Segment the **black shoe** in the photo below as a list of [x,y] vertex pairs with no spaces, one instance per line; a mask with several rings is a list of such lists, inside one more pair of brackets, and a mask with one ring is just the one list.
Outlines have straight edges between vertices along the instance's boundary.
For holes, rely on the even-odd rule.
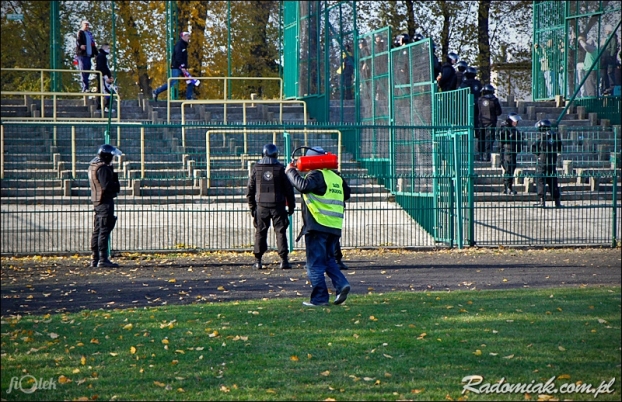
[[90,266],[91,267],[97,267],[98,265],[99,260],[93,259],[92,261],[91,259]]
[[334,301],[334,304],[337,305],[341,304],[346,301],[348,293],[350,292],[351,287],[348,285],[346,285],[339,294],[338,293]]
[[336,260],[336,262],[340,270],[346,270],[349,268],[341,261],[343,260]]
[[256,259],[255,263],[253,264],[253,268],[256,269],[260,270],[264,268],[263,267],[262,264],[261,259]]
[[555,202],[555,208],[563,208],[563,207],[560,200],[558,199],[556,199]]
[[98,262],[97,267],[116,268],[120,267],[119,266],[118,264],[114,263],[107,259],[103,259]]
[[281,262],[279,268],[282,269],[292,269],[292,265],[289,262],[287,258],[283,258]]

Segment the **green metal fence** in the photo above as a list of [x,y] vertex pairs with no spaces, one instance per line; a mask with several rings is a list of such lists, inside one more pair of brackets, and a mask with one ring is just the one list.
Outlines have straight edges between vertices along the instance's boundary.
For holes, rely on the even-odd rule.
[[[110,140],[125,153],[116,164],[123,185],[115,206],[119,220],[112,237],[112,250],[126,252],[188,250],[251,250],[254,231],[244,195],[250,165],[259,158],[264,143],[273,142],[281,149],[281,160],[286,163],[290,149],[302,145],[319,145],[331,152],[340,154],[342,174],[353,188],[353,198],[348,202],[342,241],[344,247],[371,248],[387,247],[408,248],[452,247],[473,244],[488,246],[613,245],[620,239],[620,132],[609,129],[575,128],[563,134],[564,146],[558,168],[564,209],[535,207],[535,159],[529,150],[535,134],[530,128],[522,128],[525,142],[520,154],[516,178],[517,196],[502,194],[504,174],[498,166],[498,156],[493,153],[493,163],[472,162],[472,137],[467,126],[302,125],[257,126],[221,125],[185,125],[186,147],[181,146],[182,125],[112,124]],[[104,138],[106,125],[77,123],[2,123],[1,237],[2,254],[88,253],[92,224],[92,209],[86,171],[89,162]],[[418,161],[429,160],[427,171],[396,169],[387,175],[385,169],[371,169],[354,157],[370,147],[371,138],[382,148],[393,149],[392,140],[409,138],[421,138],[413,142],[428,150]],[[397,147],[396,161],[418,158],[411,148]],[[300,214],[294,214],[292,224],[293,237],[301,228]],[[302,241],[292,245],[298,250],[305,246]],[[424,137],[431,129],[435,138]]]

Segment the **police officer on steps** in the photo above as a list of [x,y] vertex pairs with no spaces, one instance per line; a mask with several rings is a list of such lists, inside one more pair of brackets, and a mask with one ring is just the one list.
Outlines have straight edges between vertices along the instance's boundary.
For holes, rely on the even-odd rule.
[[478,148],[479,155],[475,159],[487,162],[490,162],[492,148],[495,138],[495,134],[498,116],[502,115],[502,110],[498,98],[494,95],[495,89],[492,85],[488,84],[481,89],[481,96],[478,101],[479,115],[479,125]]
[[278,253],[281,259],[280,269],[292,269],[291,265],[288,260],[289,249],[286,235],[289,224],[288,215],[293,215],[295,208],[295,197],[293,188],[285,173],[285,168],[278,160],[278,148],[273,144],[267,144],[263,146],[262,158],[253,167],[248,181],[246,197],[255,228],[255,239],[254,248],[255,262],[252,268],[263,269],[262,256],[267,250],[267,234],[272,221],[276,236]]
[[546,196],[546,185],[548,185],[549,192],[552,194],[556,208],[561,208],[561,197],[556,170],[557,164],[557,154],[561,152],[562,148],[562,144],[557,132],[551,129],[551,122],[547,119],[537,121],[535,126],[539,131],[535,141],[532,145],[532,152],[537,156],[536,173],[538,202],[534,205],[544,209]]
[[522,145],[522,137],[520,132],[517,128],[518,122],[522,120],[521,116],[512,111],[507,117],[505,121],[501,123],[501,128],[499,132],[499,144],[501,160],[501,166],[504,172],[504,194],[516,195],[518,193],[513,188],[514,174],[517,164],[517,156],[521,149]]
[[92,256],[91,267],[110,267],[115,268],[119,265],[109,260],[108,249],[110,235],[116,223],[117,219],[114,215],[114,199],[120,191],[120,184],[118,179],[118,175],[114,170],[112,164],[114,157],[122,154],[120,150],[110,144],[105,144],[100,146],[96,157],[90,163],[88,170],[88,174],[91,191],[91,197],[94,207],[94,227],[91,239],[91,246]]

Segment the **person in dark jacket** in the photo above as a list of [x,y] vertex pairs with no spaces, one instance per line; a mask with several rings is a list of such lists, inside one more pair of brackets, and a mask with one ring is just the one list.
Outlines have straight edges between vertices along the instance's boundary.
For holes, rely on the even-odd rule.
[[88,175],[91,191],[91,197],[94,207],[94,227],[91,238],[91,246],[92,256],[91,267],[118,267],[118,264],[113,263],[109,259],[108,247],[110,235],[116,223],[117,219],[114,213],[114,199],[120,191],[120,184],[118,179],[118,175],[114,170],[112,163],[115,156],[119,156],[123,153],[113,145],[105,144],[100,146],[96,157],[90,163],[88,170]]
[[[475,78],[477,74],[477,68],[470,66],[464,71],[464,79],[458,88],[469,88],[471,93],[474,98],[474,124],[475,134],[476,138],[479,138],[479,108],[478,104],[481,93],[482,84],[479,80]],[[480,153],[475,153],[477,157]]]
[[[112,74],[109,68],[108,63],[107,57],[110,52],[110,46],[108,43],[104,43],[100,49],[96,59],[96,70],[101,72],[101,79],[103,81],[98,84],[101,87],[99,92],[107,93],[108,95],[104,97],[105,112],[109,112],[110,99],[110,95],[113,91],[111,88],[114,81]],[[100,109],[101,105],[98,101],[98,110]]]
[[97,47],[90,29],[90,25],[89,21],[83,20],[81,23],[81,28],[78,32],[76,38],[76,54],[79,70],[85,70],[80,74],[82,75],[81,90],[83,92],[89,92],[89,78],[90,72],[86,71],[92,69],[91,59],[97,55]]
[[[302,195],[302,203],[303,225],[299,237],[305,235],[306,251],[306,268],[312,290],[309,302],[302,302],[307,306],[321,306],[328,305],[329,296],[325,278],[325,273],[330,278],[336,291],[336,297],[333,303],[337,305],[345,301],[350,290],[350,284],[337,265],[335,258],[335,249],[341,235],[345,202],[350,196],[350,188],[345,180],[335,171],[328,169],[311,170],[305,177],[301,177],[294,163],[289,163],[286,169],[286,173],[291,183]],[[313,147],[307,151],[306,157],[317,157],[327,153],[320,147]]]
[[478,149],[479,157],[475,159],[490,162],[492,148],[495,138],[495,134],[497,123],[497,118],[503,113],[498,98],[494,95],[495,89],[492,85],[488,84],[482,87],[481,96],[478,101],[479,113],[479,124]]
[[[190,37],[190,32],[182,32],[179,39],[174,48],[171,62],[172,78],[188,76],[188,54],[187,50]],[[154,90],[152,94],[154,101],[157,101],[158,95],[168,89],[168,83],[165,82],[164,84]],[[186,93],[186,99],[191,100],[193,97],[194,84],[187,84]],[[178,80],[173,80],[171,86],[178,86]]]
[[540,201],[533,206],[546,207],[545,198],[546,200],[546,186],[548,185],[549,191],[553,197],[556,208],[561,208],[561,193],[558,185],[557,170],[557,154],[562,152],[562,143],[557,132],[552,130],[551,123],[548,119],[538,121],[535,125],[539,132],[534,143],[532,145],[532,153],[537,156],[536,173],[537,194]]
[[439,86],[442,92],[446,92],[455,89],[456,85],[456,72],[454,66],[458,61],[459,57],[456,53],[451,52],[447,55],[446,62],[441,67],[441,72],[436,78]]
[[267,144],[263,147],[262,158],[253,167],[248,181],[246,197],[256,231],[254,247],[255,262],[253,266],[256,269],[263,269],[262,256],[267,250],[267,234],[272,222],[276,236],[278,253],[281,259],[280,269],[292,269],[291,265],[288,259],[287,229],[289,225],[288,215],[293,215],[295,208],[295,196],[293,188],[285,173],[285,168],[278,160],[278,148],[273,144]]
[[468,68],[468,64],[463,60],[460,60],[456,65],[456,82],[455,89],[459,89],[464,79],[464,74],[467,68]]
[[507,117],[505,121],[501,123],[501,128],[499,132],[499,142],[501,165],[504,171],[504,194],[516,195],[518,193],[513,188],[514,174],[517,164],[517,154],[521,151],[522,143],[522,137],[520,131],[516,128],[518,124],[522,119],[517,113],[512,112]]

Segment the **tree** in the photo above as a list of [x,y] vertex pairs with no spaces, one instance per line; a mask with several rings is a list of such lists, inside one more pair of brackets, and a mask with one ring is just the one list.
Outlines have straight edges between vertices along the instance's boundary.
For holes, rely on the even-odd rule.
[[484,83],[490,83],[490,53],[489,20],[489,12],[491,0],[479,0],[478,15],[478,46],[479,52],[477,60],[478,61],[480,81]]

